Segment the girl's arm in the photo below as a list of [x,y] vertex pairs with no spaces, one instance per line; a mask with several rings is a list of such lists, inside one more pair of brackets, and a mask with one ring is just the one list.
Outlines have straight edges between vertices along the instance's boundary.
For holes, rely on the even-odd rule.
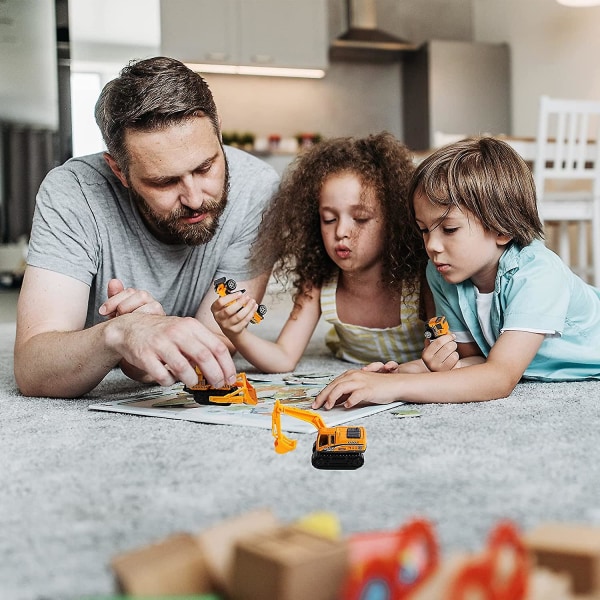
[[[214,302],[211,308],[216,321],[225,335],[244,358],[261,371],[267,373],[288,372],[294,370],[308,344],[319,320],[321,312],[320,305],[320,290],[312,288],[309,296],[305,294],[294,305],[292,311],[275,342],[262,339],[248,329],[248,325],[257,308],[258,304],[246,294],[236,293],[221,297]],[[261,327],[252,325],[249,327]]]
[[318,395],[313,404],[313,408],[323,407],[329,409],[339,403],[348,408],[359,403],[372,403],[383,404],[399,400],[420,403],[464,402],[489,400],[509,396],[539,349],[544,339],[544,335],[521,331],[506,331],[497,340],[485,362],[447,371],[416,373],[377,373],[360,370],[349,371],[334,380]]

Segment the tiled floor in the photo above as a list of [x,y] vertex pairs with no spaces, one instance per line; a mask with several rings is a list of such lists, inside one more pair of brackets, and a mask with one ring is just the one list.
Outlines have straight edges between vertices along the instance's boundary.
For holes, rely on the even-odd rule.
[[16,309],[19,290],[7,289],[0,289],[0,323],[15,322],[16,318]]

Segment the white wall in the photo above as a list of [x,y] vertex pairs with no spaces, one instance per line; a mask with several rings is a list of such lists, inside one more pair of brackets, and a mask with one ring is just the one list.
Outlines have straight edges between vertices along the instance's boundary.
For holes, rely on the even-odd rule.
[[386,65],[371,65],[367,68],[347,63],[339,63],[329,68],[325,78],[320,80],[310,80],[239,76],[211,75],[205,76],[213,92],[222,121],[223,130],[254,131],[259,137],[277,133],[284,137],[291,137],[300,132],[320,133],[325,136],[360,135],[387,130],[397,135],[401,135],[400,69]]
[[31,125],[54,129],[58,128],[58,98],[56,32],[54,5],[54,0],[4,0],[0,5],[0,120],[25,123]]
[[[377,0],[378,27],[418,44],[430,39],[508,42],[511,49],[511,81],[512,135],[534,136],[539,94],[600,99],[600,8],[567,8],[551,0],[382,0]],[[207,75],[220,109],[224,130],[251,130],[261,136],[278,133],[286,137],[301,131],[319,132],[325,135],[359,135],[386,129],[402,138],[401,64],[384,65],[333,63],[323,80],[294,80],[240,76]],[[79,0],[71,2],[72,55],[76,64],[83,65],[92,58],[104,62],[103,72],[113,76],[130,58],[141,58],[159,52],[158,0]],[[329,24],[331,38],[345,28],[343,0],[327,0],[330,11]],[[106,20],[102,15],[108,12],[120,18]]]
[[473,0],[474,32],[476,41],[507,42],[511,49],[511,73],[512,123],[514,135],[535,136],[539,96],[543,94],[563,98],[600,99],[600,6],[587,8],[573,8],[562,6],[554,0]]

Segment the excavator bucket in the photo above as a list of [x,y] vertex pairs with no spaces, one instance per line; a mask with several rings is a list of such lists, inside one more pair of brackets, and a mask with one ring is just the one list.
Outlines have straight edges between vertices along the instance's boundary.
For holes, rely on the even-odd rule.
[[286,437],[281,430],[280,421],[280,405],[279,401],[276,401],[272,415],[272,434],[274,438],[274,448],[277,453],[282,454],[289,452],[295,449],[298,441]]
[[281,434],[274,440],[274,446],[276,453],[283,454],[289,452],[295,449],[297,445],[297,440],[293,440]]

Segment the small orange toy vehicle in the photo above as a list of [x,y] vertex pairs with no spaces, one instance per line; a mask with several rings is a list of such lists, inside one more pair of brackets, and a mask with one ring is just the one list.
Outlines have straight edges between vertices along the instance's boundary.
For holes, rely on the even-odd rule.
[[366,433],[363,426],[346,426],[328,427],[317,413],[295,407],[282,405],[278,399],[274,406],[272,414],[272,433],[276,452],[280,454],[286,453],[296,448],[297,441],[286,437],[281,430],[281,414],[286,414],[295,418],[312,423],[318,430],[317,439],[313,445],[313,450],[311,462],[316,469],[354,470],[364,465],[364,452],[366,448]]
[[435,317],[429,320],[424,334],[425,338],[430,339],[434,339],[446,334],[450,333],[450,328],[445,316],[438,316],[440,317]]
[[221,388],[214,388],[207,383],[200,369],[196,365],[195,369],[198,375],[198,383],[193,386],[185,386],[184,390],[191,394],[196,402],[203,405],[212,404],[219,404],[223,405],[236,404],[242,404],[257,405],[257,399],[256,390],[247,379],[245,373],[238,373],[236,383],[230,386],[228,385]]
[[[236,291],[237,284],[235,280],[223,277],[218,279],[214,280],[213,284],[215,290],[219,296],[223,297]],[[267,307],[263,304],[259,304],[257,309],[250,322],[256,324],[260,323],[263,319],[267,311]],[[240,290],[240,292],[244,293],[245,289]]]

